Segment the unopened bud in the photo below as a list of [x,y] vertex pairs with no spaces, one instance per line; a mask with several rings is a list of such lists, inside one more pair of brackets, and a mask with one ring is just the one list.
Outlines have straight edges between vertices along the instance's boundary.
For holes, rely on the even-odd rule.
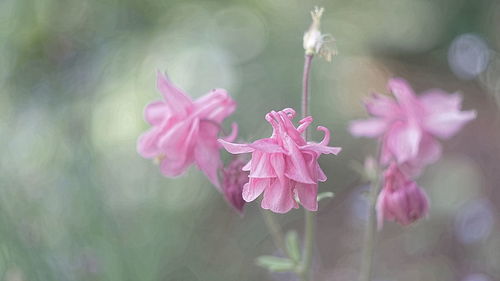
[[322,34],[320,30],[321,19],[324,9],[324,8],[315,7],[315,8],[311,13],[312,19],[312,23],[308,31],[304,33],[303,42],[303,46],[305,50],[305,55],[313,55],[317,54],[323,57],[326,61],[331,61],[333,55],[337,53],[335,49],[331,49],[324,44],[335,40],[329,34]]

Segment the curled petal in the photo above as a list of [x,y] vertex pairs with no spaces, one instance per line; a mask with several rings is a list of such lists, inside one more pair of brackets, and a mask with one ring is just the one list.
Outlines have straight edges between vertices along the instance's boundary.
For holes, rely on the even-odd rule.
[[301,145],[305,144],[305,141],[300,132],[296,129],[294,125],[288,117],[287,119],[287,117],[283,111],[280,111],[278,114],[283,127],[286,134],[287,135],[293,139],[293,141],[299,145]]
[[299,125],[300,124],[297,128],[297,131],[302,134],[313,121],[313,118],[311,116],[307,116],[299,121]]
[[235,122],[234,121],[231,125],[231,133],[223,138],[224,140],[228,142],[232,142],[237,138],[238,132],[238,124]]
[[330,132],[327,128],[322,126],[318,126],[317,129],[318,131],[322,131],[324,132],[324,136],[323,140],[318,144],[321,145],[327,146],[329,144],[330,138]]
[[246,144],[237,144],[229,142],[226,141],[222,139],[218,139],[218,142],[223,145],[223,146],[229,153],[234,154],[249,153],[254,151],[255,149],[248,146],[250,145]]
[[293,119],[295,117],[296,113],[294,109],[290,108],[286,108],[282,110],[287,116],[289,119]]

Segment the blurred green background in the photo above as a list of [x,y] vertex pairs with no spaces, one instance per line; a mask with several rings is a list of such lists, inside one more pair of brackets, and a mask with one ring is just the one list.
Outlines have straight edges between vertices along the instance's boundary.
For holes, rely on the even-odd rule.
[[[332,144],[345,148],[338,157],[323,157],[320,161],[330,179],[319,190],[336,192],[335,199],[321,201],[318,217],[319,226],[314,263],[316,280],[352,281],[357,276],[363,227],[366,219],[365,186],[350,166],[375,150],[373,140],[354,140],[345,129],[350,119],[364,116],[361,98],[374,91],[384,92],[388,77],[399,76],[408,79],[418,92],[437,87],[464,94],[464,109],[476,109],[479,117],[458,135],[445,143],[445,156],[418,180],[430,195],[432,206],[429,218],[407,228],[389,222],[378,237],[374,280],[483,281],[500,280],[499,172],[500,164],[500,125],[498,111],[500,99],[500,2],[453,0],[338,0],[334,1],[266,0],[236,1],[222,0],[174,1],[166,0],[121,1],[115,0],[0,0],[0,278],[9,281],[36,280],[156,280],[177,281],[212,280],[294,280],[290,275],[270,274],[254,265],[255,256],[276,253],[256,202],[247,205],[243,218],[236,214],[197,169],[192,169],[179,179],[163,178],[155,165],[136,154],[136,139],[148,127],[141,116],[145,104],[161,96],[155,88],[155,71],[166,71],[177,85],[196,98],[215,86],[228,89],[240,107],[231,119],[239,122],[242,142],[270,135],[270,128],[263,116],[272,109],[298,108],[303,57],[302,36],[310,23],[309,12],[315,4],[326,7],[322,30],[335,36],[339,53],[331,63],[314,60],[311,87],[314,124],[328,126],[333,132]],[[285,229],[302,229],[302,209],[276,217]]]

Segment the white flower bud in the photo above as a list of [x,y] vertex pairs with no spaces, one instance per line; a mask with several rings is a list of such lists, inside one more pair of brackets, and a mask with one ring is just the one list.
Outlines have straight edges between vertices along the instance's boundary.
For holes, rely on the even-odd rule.
[[304,33],[303,42],[303,46],[305,50],[306,55],[313,55],[317,54],[323,57],[328,61],[331,61],[332,56],[336,54],[336,51],[329,48],[324,44],[334,40],[330,35],[326,34],[322,34],[320,30],[320,24],[321,18],[324,8],[315,7],[314,11],[311,11],[312,23],[308,31]]

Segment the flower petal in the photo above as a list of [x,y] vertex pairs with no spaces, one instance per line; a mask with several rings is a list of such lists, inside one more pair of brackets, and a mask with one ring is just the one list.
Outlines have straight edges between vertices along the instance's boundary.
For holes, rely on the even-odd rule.
[[271,185],[265,189],[263,199],[260,206],[264,209],[268,209],[274,212],[279,213],[285,213],[289,211],[293,208],[298,206],[295,200],[294,200],[290,182],[291,181],[285,178],[281,179],[276,178],[271,180]]
[[170,113],[170,112],[167,105],[162,101],[155,101],[147,105],[144,111],[144,115],[147,122],[151,125],[160,125],[163,121],[165,119],[169,117]]
[[398,162],[398,163],[402,163],[415,157],[416,157],[419,151],[420,142],[422,137],[422,133],[420,129],[416,124],[399,122],[395,123],[387,134],[385,141],[388,148],[392,154]]
[[388,87],[392,93],[393,93],[402,109],[407,113],[413,112],[418,106],[418,101],[415,94],[413,90],[407,81],[401,78],[391,78],[388,83]]
[[386,120],[378,118],[370,118],[365,120],[356,120],[351,122],[349,126],[349,130],[352,135],[356,137],[364,137],[373,138],[378,137],[384,133],[388,129],[389,125]]
[[461,95],[455,94],[451,95],[439,90],[432,90],[421,96],[420,99],[426,113],[425,117],[423,121],[425,129],[429,132],[438,137],[445,139],[449,138],[454,135],[468,122],[476,118],[476,111],[460,111],[462,99]]
[[306,209],[310,211],[317,211],[318,209],[317,194],[318,185],[316,184],[307,184],[297,183],[295,187],[299,201],[304,207]]
[[204,124],[200,124],[199,128],[197,141],[194,150],[194,155],[195,161],[200,170],[203,171],[210,181],[220,190],[220,184],[218,176],[218,172],[222,165],[222,161],[220,157],[220,151],[219,144],[217,141],[217,136],[219,128],[210,125]]
[[228,116],[234,112],[236,108],[236,104],[232,98],[228,94],[224,89],[215,89],[210,92],[196,100],[194,103],[195,111],[192,113],[200,118],[210,120],[213,122],[220,123]]
[[158,71],[157,76],[157,87],[164,97],[165,101],[169,108],[173,113],[178,114],[185,116],[188,112],[188,108],[192,105],[192,101],[186,94],[176,87],[173,84],[165,75]]
[[160,152],[157,145],[159,137],[158,134],[159,129],[157,128],[152,128],[140,136],[137,145],[137,150],[140,155],[145,158],[153,158],[159,156]]
[[242,194],[243,198],[246,202],[250,202],[256,199],[264,190],[270,186],[271,179],[250,178],[248,183],[244,185]]
[[[271,161],[272,157],[279,157],[272,153],[268,153],[262,152],[257,150],[252,153],[251,166],[250,173],[249,177],[254,178],[267,178],[276,177],[277,175]],[[281,154],[278,155],[282,157]]]
[[285,151],[282,147],[278,145],[275,139],[269,138],[264,138],[266,139],[261,139],[254,142],[248,145],[250,147],[256,150],[257,150],[268,153],[285,153]]
[[160,165],[160,169],[165,176],[176,177],[185,171],[189,165],[193,163],[194,159],[194,149],[193,149],[198,137],[199,122],[196,118],[193,122],[186,122],[178,124],[175,130],[171,130],[170,135],[161,139],[159,146],[165,154],[165,156]]
[[226,141],[222,139],[218,139],[218,142],[223,145],[223,146],[229,153],[233,154],[237,154],[253,152],[255,149],[248,146],[250,145],[246,144],[237,144],[229,142]]
[[373,116],[380,117],[387,119],[394,119],[400,114],[400,110],[398,105],[396,101],[387,96],[379,94],[373,94],[370,98],[364,101],[366,109],[369,114]]

